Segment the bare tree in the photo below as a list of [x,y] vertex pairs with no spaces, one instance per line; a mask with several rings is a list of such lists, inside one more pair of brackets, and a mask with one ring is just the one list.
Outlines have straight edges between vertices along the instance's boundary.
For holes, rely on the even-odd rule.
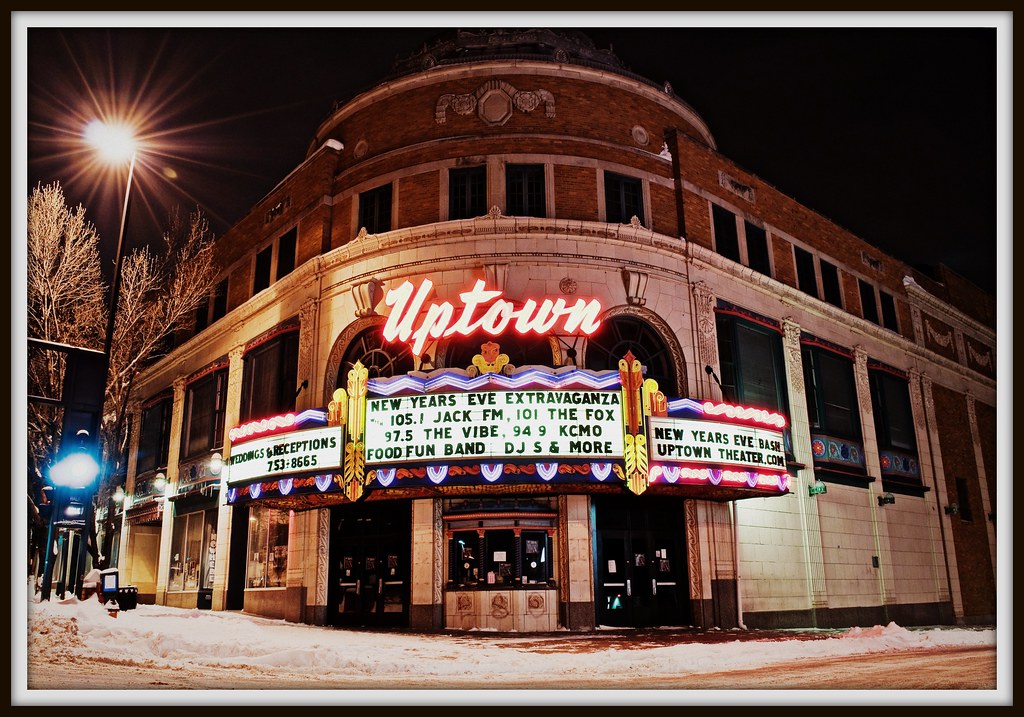
[[[56,183],[34,188],[28,203],[26,274],[26,312],[28,336],[46,341],[88,348],[101,348],[106,315],[98,246],[99,238],[94,226],[88,221],[84,207],[68,208],[60,185]],[[34,402],[27,406],[29,530],[30,566],[34,570],[41,557],[40,551],[45,540],[39,533],[46,529],[37,507],[42,495],[44,473],[59,445],[62,413],[58,407]],[[26,367],[29,394],[54,398],[60,398],[65,368],[65,354],[56,351],[32,350],[28,355]]]
[[175,333],[193,319],[198,308],[207,301],[217,276],[213,248],[213,238],[204,215],[198,209],[185,219],[176,211],[171,213],[169,225],[157,252],[145,247],[134,252],[124,261],[110,360],[110,372],[107,385],[103,430],[109,474],[115,475],[124,470],[128,435],[126,418],[129,397],[138,373],[165,354]]
[[[123,478],[128,438],[127,406],[137,374],[166,353],[176,332],[187,325],[210,295],[216,276],[213,247],[214,238],[200,209],[183,218],[177,210],[171,212],[167,229],[156,248],[143,247],[130,253],[124,260],[109,361],[101,435],[104,468],[98,498],[106,501]],[[85,348],[103,348],[107,311],[95,228],[85,220],[84,208],[68,209],[58,183],[35,189],[29,201],[28,244],[28,336]],[[50,462],[60,439],[60,413],[49,406],[30,406],[28,429],[36,495],[41,486],[44,467]],[[52,397],[59,397],[64,368],[63,356],[54,352],[33,352],[29,359],[29,392]],[[94,534],[88,544],[95,562],[101,562]],[[109,555],[110,525],[104,532],[104,555]]]

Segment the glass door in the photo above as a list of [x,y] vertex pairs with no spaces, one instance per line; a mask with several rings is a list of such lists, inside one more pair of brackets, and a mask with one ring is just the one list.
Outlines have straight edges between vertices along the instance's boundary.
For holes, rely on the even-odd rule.
[[410,589],[409,561],[411,533],[411,515],[409,502],[402,501],[370,506],[345,506],[334,509],[331,551],[332,556],[329,600],[329,623],[336,625],[369,626],[407,626]]
[[597,620],[599,625],[626,627],[681,626],[690,624],[685,566],[684,532],[681,501],[669,499],[643,499],[597,496],[594,500],[596,512],[597,556],[596,576]]

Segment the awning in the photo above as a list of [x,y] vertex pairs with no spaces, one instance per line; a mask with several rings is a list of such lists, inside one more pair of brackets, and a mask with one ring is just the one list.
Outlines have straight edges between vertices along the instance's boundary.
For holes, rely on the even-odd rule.
[[125,522],[129,525],[136,525],[160,521],[162,519],[163,507],[162,503],[153,502],[144,506],[128,509]]

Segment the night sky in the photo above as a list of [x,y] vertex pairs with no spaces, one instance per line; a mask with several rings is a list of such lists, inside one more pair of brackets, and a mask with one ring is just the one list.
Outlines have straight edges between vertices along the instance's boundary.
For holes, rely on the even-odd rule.
[[[610,48],[633,71],[659,83],[665,81],[707,121],[721,154],[872,244],[913,265],[943,263],[988,291],[995,292],[997,230],[1009,231],[997,209],[997,60],[995,27],[851,27],[687,28],[687,13],[670,16],[676,27],[594,27],[592,15],[569,13],[555,23],[533,22],[507,26],[566,26],[567,15],[602,48]],[[345,102],[390,73],[393,60],[410,55],[453,24],[398,28],[379,22],[374,27],[284,28],[62,29],[30,26],[27,32],[27,195],[37,183],[60,182],[70,202],[84,204],[102,236],[105,255],[113,256],[124,180],[89,169],[77,138],[96,108],[129,107],[145,114],[151,152],[137,170],[127,242],[130,248],[156,236],[170,206],[202,207],[218,236],[229,228],[303,160],[313,134],[337,101]],[[341,14],[327,17],[334,25],[367,23]],[[457,16],[425,14],[419,18],[457,21]]]

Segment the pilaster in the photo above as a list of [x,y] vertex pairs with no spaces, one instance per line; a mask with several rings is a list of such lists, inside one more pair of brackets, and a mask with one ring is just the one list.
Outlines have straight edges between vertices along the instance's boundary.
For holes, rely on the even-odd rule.
[[[172,495],[177,485],[182,433],[185,392],[185,378],[178,378],[173,383],[173,397],[166,479],[167,483],[165,495]],[[174,507],[172,502],[164,498],[162,515],[160,549],[157,570],[156,604],[165,604],[171,553]]]
[[990,498],[988,487],[987,475],[984,463],[981,445],[981,438],[977,418],[975,397],[969,391],[966,396],[968,417],[970,426],[972,442],[974,449],[976,467],[982,502],[983,515],[979,519],[985,521],[987,533],[990,557],[994,577],[996,574],[996,546],[995,523],[987,517],[992,515],[994,510]]

